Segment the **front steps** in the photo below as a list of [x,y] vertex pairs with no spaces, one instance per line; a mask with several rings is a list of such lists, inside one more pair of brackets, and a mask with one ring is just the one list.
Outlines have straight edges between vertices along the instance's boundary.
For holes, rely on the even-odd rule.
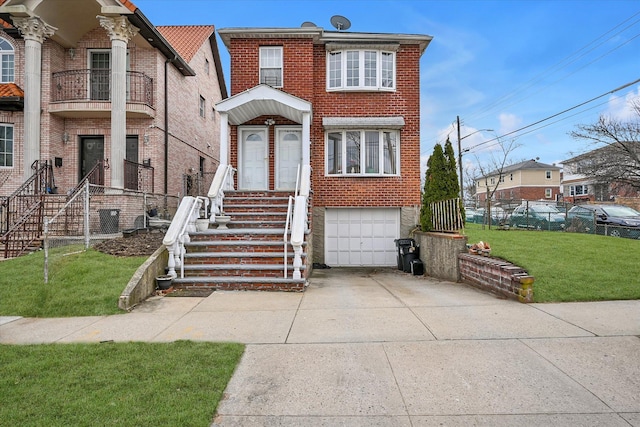
[[208,288],[230,290],[258,290],[303,291],[307,283],[306,276],[306,243],[303,247],[301,279],[293,279],[293,248],[288,242],[286,248],[286,277],[285,273],[285,253],[284,236],[288,203],[290,193],[282,192],[245,192],[235,191],[226,193],[224,208],[225,214],[231,217],[226,230],[218,230],[215,224],[201,232],[190,233],[191,242],[186,244],[186,253],[184,261],[184,278],[180,278],[180,269],[176,268],[179,277],[173,280],[173,288],[188,289],[197,289]]

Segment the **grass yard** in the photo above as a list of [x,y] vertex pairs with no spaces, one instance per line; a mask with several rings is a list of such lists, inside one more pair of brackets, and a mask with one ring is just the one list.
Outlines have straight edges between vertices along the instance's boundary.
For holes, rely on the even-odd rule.
[[478,224],[467,224],[465,230],[469,244],[481,241],[489,242],[492,249],[491,255],[511,262],[525,269],[535,277],[534,290],[534,301],[541,302],[587,301],[633,299],[640,299],[640,241],[596,235],[575,233],[538,231],[484,229]]
[[0,345],[0,424],[10,426],[87,426],[110,425],[143,426],[209,426],[222,394],[244,350],[241,344],[177,341],[179,342],[153,344],[141,343],[63,344],[16,346]]
[[7,316],[42,317],[60,317],[102,315],[121,313],[117,305],[119,296],[138,267],[143,264],[147,257],[117,257],[91,249],[63,256],[52,250],[49,272],[49,283],[44,284],[44,255],[42,251],[0,262],[0,315]]

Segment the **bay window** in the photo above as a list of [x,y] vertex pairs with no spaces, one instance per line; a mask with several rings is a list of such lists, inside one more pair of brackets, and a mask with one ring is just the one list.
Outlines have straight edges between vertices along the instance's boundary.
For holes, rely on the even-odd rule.
[[399,168],[399,155],[398,132],[387,130],[343,130],[327,132],[326,149],[326,171],[328,175],[357,175],[364,176],[397,175]]
[[330,51],[327,55],[327,90],[395,90],[395,53],[377,50],[349,50]]

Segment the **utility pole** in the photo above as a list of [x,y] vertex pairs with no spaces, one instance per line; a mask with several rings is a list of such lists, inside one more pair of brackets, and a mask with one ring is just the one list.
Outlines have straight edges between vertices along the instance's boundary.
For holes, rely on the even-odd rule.
[[460,121],[459,114],[457,117],[457,131],[458,153],[458,159],[460,187],[460,199],[463,206],[464,206],[464,201],[463,178],[462,154],[461,145]]

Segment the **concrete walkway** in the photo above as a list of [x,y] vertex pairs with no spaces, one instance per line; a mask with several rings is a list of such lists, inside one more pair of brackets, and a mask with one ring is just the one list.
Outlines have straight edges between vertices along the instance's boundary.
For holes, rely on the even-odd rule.
[[128,341],[164,342],[180,339],[241,342],[249,344],[220,404],[213,425],[228,426],[513,426],[640,426],[640,300],[626,301],[526,305],[504,300],[463,285],[407,275],[394,269],[332,269],[315,271],[306,293],[216,292],[206,298],[153,298],[130,313],[112,316],[54,319],[0,318],[0,343],[18,343]]

